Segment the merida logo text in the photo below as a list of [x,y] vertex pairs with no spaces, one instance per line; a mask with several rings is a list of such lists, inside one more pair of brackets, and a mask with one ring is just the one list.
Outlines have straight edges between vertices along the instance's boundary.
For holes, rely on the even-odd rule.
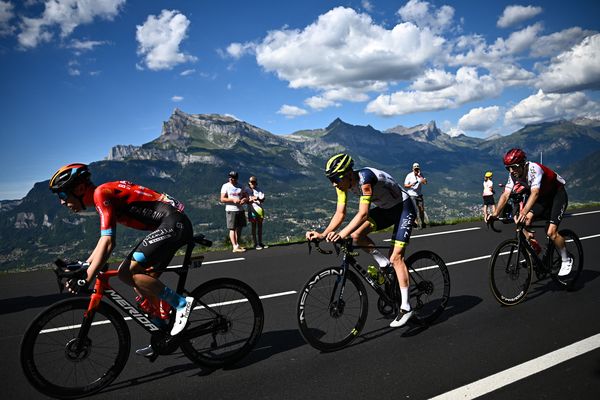
[[113,290],[105,290],[106,294],[110,295],[111,299],[134,318],[143,325],[151,331],[157,331],[160,329],[155,325],[146,317],[142,314],[133,306],[126,300],[121,296]]

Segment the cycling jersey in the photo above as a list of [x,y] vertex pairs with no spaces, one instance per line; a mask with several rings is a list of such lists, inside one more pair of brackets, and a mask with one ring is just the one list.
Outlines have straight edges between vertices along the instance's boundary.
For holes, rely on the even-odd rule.
[[[408,244],[416,214],[414,206],[408,194],[398,184],[393,177],[383,171],[368,167],[356,171],[358,176],[358,184],[349,189],[360,197],[360,202],[369,204],[373,203],[376,207],[369,209],[368,218],[373,231],[384,229],[390,226],[394,225],[392,237],[392,245],[402,247]],[[338,199],[338,203],[346,204],[347,201],[346,192],[336,188]],[[372,192],[371,196],[365,195],[362,191],[362,185],[371,184]]]
[[101,236],[114,236],[117,222],[132,228],[142,230],[155,230],[164,218],[174,213],[183,211],[184,205],[166,194],[162,194],[148,188],[126,181],[116,181],[102,184],[94,190],[94,201],[96,209],[100,217]]
[[[408,194],[402,189],[392,176],[383,171],[373,168],[367,167],[357,171],[359,180],[358,185],[349,189],[354,193],[360,197],[362,202],[366,201],[373,204],[378,207],[385,209],[391,208],[409,198]],[[347,200],[345,192],[337,189],[338,203],[346,204]],[[370,183],[372,190],[372,196],[365,196],[362,192],[362,185]]]
[[[534,162],[529,162],[526,164],[527,172],[526,179],[519,180],[518,183],[524,185],[528,191],[537,188],[539,189],[539,199],[545,199],[554,196],[560,188],[563,188],[566,182],[562,177],[544,165]],[[509,172],[509,177],[504,190],[511,193],[517,181]]]

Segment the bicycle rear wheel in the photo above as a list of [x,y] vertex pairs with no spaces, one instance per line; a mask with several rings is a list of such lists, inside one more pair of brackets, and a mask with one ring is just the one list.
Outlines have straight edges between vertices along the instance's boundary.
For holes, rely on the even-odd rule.
[[37,316],[27,329],[21,344],[20,358],[23,371],[27,379],[37,390],[46,395],[59,398],[76,398],[89,395],[100,390],[112,382],[124,368],[128,358],[130,347],[130,334],[124,319],[118,311],[104,303],[99,304],[85,338],[81,341],[78,337],[84,316],[89,304],[89,298],[72,298],[54,304]]
[[523,246],[519,247],[516,239],[510,239],[503,242],[495,249],[490,262],[490,288],[496,299],[500,303],[507,306],[515,305],[524,300],[531,284],[532,270],[532,262],[529,255]]
[[261,300],[251,287],[240,281],[228,278],[219,278],[202,284],[193,291],[192,295],[196,300],[196,305],[189,318],[189,325],[182,334],[181,348],[185,355],[194,362],[208,367],[217,368],[233,364],[248,354],[257,342],[262,332],[264,320],[264,313]]
[[450,295],[450,277],[447,267],[442,259],[436,254],[430,251],[424,250],[412,254],[406,261],[407,266],[410,274],[410,283],[409,294],[411,307],[415,312],[415,318],[423,323],[430,324],[442,313],[446,306]]
[[[331,267],[318,272],[310,278],[303,288],[298,299],[297,312],[298,322],[301,334],[308,344],[317,349],[325,352],[338,350],[349,344],[359,335],[365,324],[368,312],[368,301],[364,285],[353,271],[347,270],[344,279],[342,268]],[[341,290],[344,295],[339,295]]]
[[565,240],[566,249],[569,256],[573,258],[573,265],[570,273],[565,276],[558,276],[558,272],[561,266],[562,258],[559,251],[554,247],[552,258],[552,267],[551,276],[553,280],[566,289],[572,289],[579,277],[583,268],[583,249],[580,241],[577,235],[571,230],[566,229],[558,232]]

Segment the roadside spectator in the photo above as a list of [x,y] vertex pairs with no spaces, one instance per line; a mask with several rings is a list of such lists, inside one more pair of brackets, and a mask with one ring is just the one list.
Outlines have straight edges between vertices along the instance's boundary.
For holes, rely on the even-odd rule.
[[483,187],[483,208],[484,220],[487,220],[488,216],[494,214],[495,210],[495,205],[493,184],[492,177],[493,175],[491,171],[487,171],[484,176]]
[[255,250],[260,250],[268,247],[263,243],[262,236],[262,231],[264,216],[264,211],[262,205],[265,199],[264,193],[258,186],[258,182],[256,176],[251,176],[249,179],[248,186],[245,190],[249,200],[247,208],[248,208],[248,220],[250,221],[252,228],[252,236]]
[[415,162],[412,167],[412,172],[408,173],[405,179],[404,184],[404,188],[406,188],[409,195],[413,201],[415,207],[418,211],[419,215],[419,219],[421,224],[421,228],[426,228],[425,213],[424,204],[421,185],[427,184],[427,179],[421,175],[420,166],[419,164]]
[[243,252],[247,250],[239,245],[239,240],[241,236],[242,227],[246,226],[246,219],[243,205],[248,202],[248,197],[241,187],[238,186],[238,173],[235,171],[231,171],[228,176],[228,182],[222,185],[221,192],[220,201],[225,204],[227,227],[229,230],[229,237],[233,247],[233,252]]

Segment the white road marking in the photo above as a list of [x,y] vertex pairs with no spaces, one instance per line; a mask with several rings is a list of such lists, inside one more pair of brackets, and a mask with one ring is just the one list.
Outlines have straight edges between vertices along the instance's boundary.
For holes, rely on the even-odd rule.
[[594,210],[596,211],[583,212],[570,214],[570,216],[578,216],[585,215],[589,214],[598,213],[600,212],[600,210]]
[[[82,325],[78,324],[79,325],[73,325],[60,327],[49,329],[41,330],[40,333],[48,333],[61,331],[79,328]],[[259,295],[260,300],[265,299],[278,297],[290,295],[298,293],[296,291],[288,291],[260,296]],[[210,305],[212,307],[234,304],[247,301],[247,299],[241,299],[239,300],[234,300],[226,302],[215,303]],[[102,321],[93,322],[92,326],[100,325],[110,323],[107,319]],[[125,320],[128,321],[132,320],[132,317],[124,317]],[[202,307],[197,307],[194,309],[198,309]]]
[[[482,229],[479,227],[474,227],[472,228],[468,228],[457,230],[446,231],[433,233],[417,235],[411,236],[411,239],[416,238],[432,236],[456,233],[468,231],[477,230]],[[391,239],[385,239],[382,241],[387,242],[391,241]]]
[[[232,262],[239,261],[243,261],[246,259],[242,257],[239,258],[228,259],[209,261],[204,261],[203,260],[202,265],[214,264]],[[181,263],[180,265],[176,265],[168,266],[167,269],[173,269],[180,268],[182,267]]]
[[594,350],[600,347],[600,333],[580,341],[521,364],[466,385],[434,397],[429,400],[439,400],[472,399],[484,395],[508,385],[540,372],[566,361]]

